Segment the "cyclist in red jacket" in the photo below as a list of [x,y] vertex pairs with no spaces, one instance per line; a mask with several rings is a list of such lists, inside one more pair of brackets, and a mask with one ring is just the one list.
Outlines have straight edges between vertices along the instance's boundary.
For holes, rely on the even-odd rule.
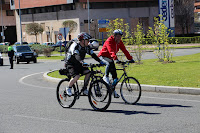
[[[105,75],[104,75],[103,79],[108,85],[109,83],[109,71],[112,75],[113,81],[114,84],[118,80],[117,75],[116,68],[114,63],[114,59],[118,64],[120,62],[117,57],[117,55],[116,55],[120,48],[125,55],[128,60],[130,60],[131,63],[133,63],[135,62],[132,57],[127,50],[124,45],[121,39],[123,32],[119,29],[116,30],[114,30],[113,35],[108,38],[105,42],[101,50],[98,55],[98,56],[106,65],[105,71]],[[114,91],[114,96],[115,98],[119,98],[120,96],[118,95],[116,91]]]

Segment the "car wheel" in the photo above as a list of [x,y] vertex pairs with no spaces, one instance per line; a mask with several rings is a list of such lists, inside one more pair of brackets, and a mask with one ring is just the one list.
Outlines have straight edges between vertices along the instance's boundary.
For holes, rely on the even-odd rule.
[[35,58],[33,62],[36,63],[37,63],[37,58]]
[[0,65],[3,66],[3,59]]
[[16,64],[19,64],[19,61],[16,57],[15,62],[16,60]]
[[28,65],[30,61],[27,61],[27,63]]

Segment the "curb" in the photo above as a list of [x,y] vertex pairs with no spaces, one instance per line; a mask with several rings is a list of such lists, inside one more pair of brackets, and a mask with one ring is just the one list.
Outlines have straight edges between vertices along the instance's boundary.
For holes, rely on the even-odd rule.
[[[168,86],[163,86],[151,85],[147,85],[141,84],[142,91],[153,92],[169,93],[182,94],[198,95],[200,95],[200,88],[184,87]],[[59,83],[58,82],[62,79],[58,78],[55,78],[48,76],[48,73],[50,73],[58,70],[51,70],[53,71],[46,72],[43,74],[43,78],[48,81],[53,82]],[[83,85],[84,81],[79,79],[78,84]],[[119,82],[118,85],[117,84],[116,88],[119,89],[121,85]]]

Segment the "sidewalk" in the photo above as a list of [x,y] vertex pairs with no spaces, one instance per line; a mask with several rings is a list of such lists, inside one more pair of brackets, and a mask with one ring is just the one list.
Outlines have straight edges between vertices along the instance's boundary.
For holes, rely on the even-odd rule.
[[[184,87],[167,86],[163,86],[149,85],[145,85],[141,84],[142,91],[155,92],[168,93],[183,94],[198,95],[200,95],[200,88]],[[50,71],[43,74],[44,79],[51,82],[55,82],[57,83],[62,79],[58,78],[54,78],[47,75],[47,74],[52,72],[57,70],[52,70],[54,71]],[[83,81],[81,80],[77,82],[81,85],[83,85]],[[119,83],[116,88],[119,89],[121,84]]]

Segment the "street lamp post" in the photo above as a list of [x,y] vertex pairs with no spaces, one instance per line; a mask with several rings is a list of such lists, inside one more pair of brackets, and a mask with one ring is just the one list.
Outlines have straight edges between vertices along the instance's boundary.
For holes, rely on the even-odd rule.
[[2,10],[3,6],[2,5],[3,5],[2,0],[1,1],[0,5],[1,4],[1,17],[2,29],[1,35],[2,37],[2,42],[4,42],[4,32],[3,19],[3,15]]
[[89,4],[89,0],[87,0],[88,13],[88,32],[90,35],[90,17],[89,8],[90,8]]
[[20,23],[20,43],[22,46],[22,32],[21,19],[21,11],[20,4],[20,0],[19,1],[19,11]]

